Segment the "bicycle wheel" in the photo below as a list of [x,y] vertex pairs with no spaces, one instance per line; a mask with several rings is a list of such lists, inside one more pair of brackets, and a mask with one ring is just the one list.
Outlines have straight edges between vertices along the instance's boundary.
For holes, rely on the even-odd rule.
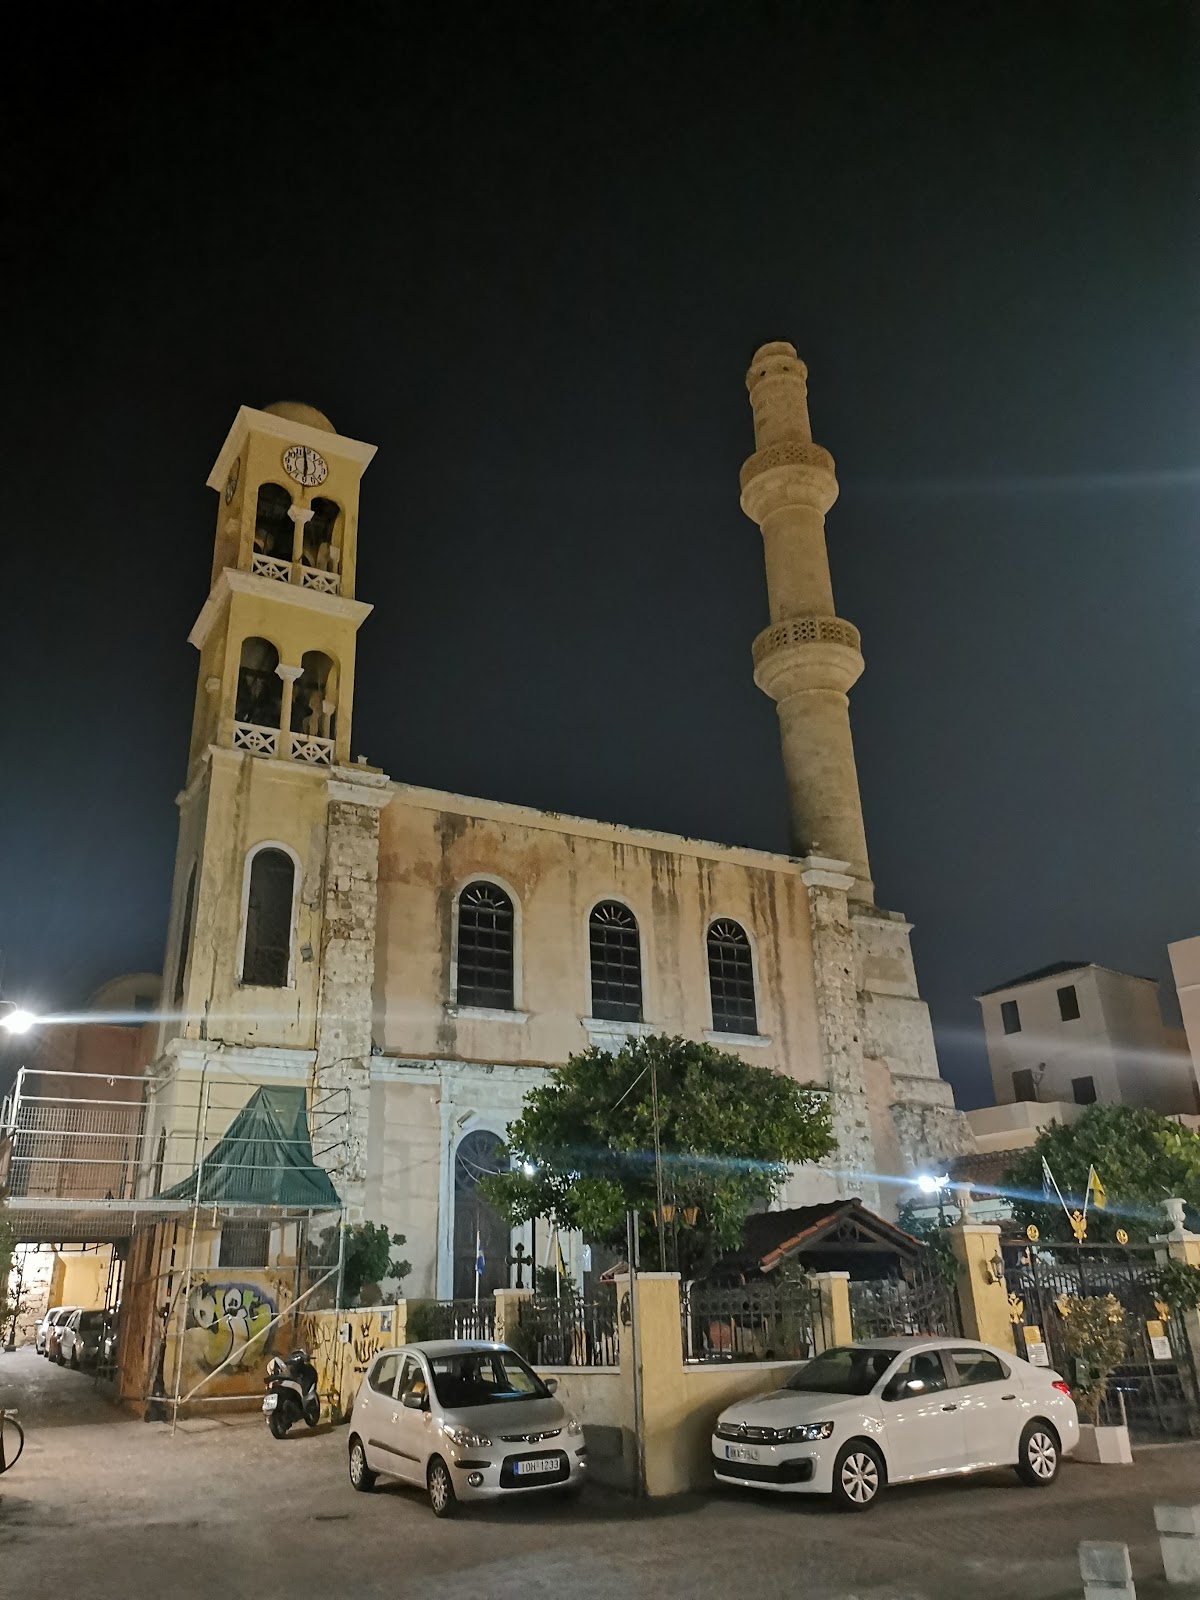
[[[23,1451],[24,1443],[24,1433],[19,1423],[14,1419],[0,1419],[0,1475],[15,1464]],[[14,1433],[16,1437],[16,1449],[12,1450],[11,1437]]]

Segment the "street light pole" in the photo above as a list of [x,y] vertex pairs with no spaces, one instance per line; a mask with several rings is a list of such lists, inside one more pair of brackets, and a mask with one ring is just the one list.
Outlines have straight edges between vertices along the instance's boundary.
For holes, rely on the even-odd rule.
[[665,1240],[664,1193],[660,1138],[656,1066],[652,1061],[651,1068],[651,1077],[653,1132],[654,1147],[660,1270],[665,1272],[667,1268]]

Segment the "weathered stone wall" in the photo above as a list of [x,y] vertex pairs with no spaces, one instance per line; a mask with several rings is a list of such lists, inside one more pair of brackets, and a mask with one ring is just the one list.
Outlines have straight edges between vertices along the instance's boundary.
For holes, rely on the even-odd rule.
[[[327,823],[314,1093],[315,1146],[333,1146],[317,1157],[327,1166],[353,1221],[362,1219],[365,1200],[372,1036],[372,990],[374,973],[380,806],[388,799],[385,781],[331,777]],[[334,1140],[321,1119],[331,1110],[341,1112],[340,1139]]]

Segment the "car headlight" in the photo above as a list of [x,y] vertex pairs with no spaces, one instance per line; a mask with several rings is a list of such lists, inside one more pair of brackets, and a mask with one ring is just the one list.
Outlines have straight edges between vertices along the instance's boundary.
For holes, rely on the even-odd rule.
[[796,1426],[780,1431],[778,1435],[779,1442],[794,1443],[819,1441],[829,1438],[833,1433],[835,1424],[831,1421]]
[[571,1416],[567,1418],[566,1427],[566,1433],[570,1436],[578,1436],[582,1434],[583,1430],[583,1424],[576,1418]]
[[444,1436],[460,1448],[486,1448],[491,1446],[492,1442],[491,1438],[485,1435],[475,1433],[460,1427],[449,1426],[443,1428]]

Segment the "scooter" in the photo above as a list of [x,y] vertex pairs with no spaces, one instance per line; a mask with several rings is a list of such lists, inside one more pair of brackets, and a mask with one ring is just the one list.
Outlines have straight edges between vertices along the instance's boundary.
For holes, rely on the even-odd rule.
[[262,1411],[267,1415],[271,1434],[275,1439],[283,1439],[296,1422],[303,1420],[310,1429],[316,1427],[320,1418],[320,1399],[317,1391],[318,1375],[305,1350],[294,1350],[285,1360],[277,1356],[271,1358],[266,1368],[266,1382],[268,1391],[263,1400]]

